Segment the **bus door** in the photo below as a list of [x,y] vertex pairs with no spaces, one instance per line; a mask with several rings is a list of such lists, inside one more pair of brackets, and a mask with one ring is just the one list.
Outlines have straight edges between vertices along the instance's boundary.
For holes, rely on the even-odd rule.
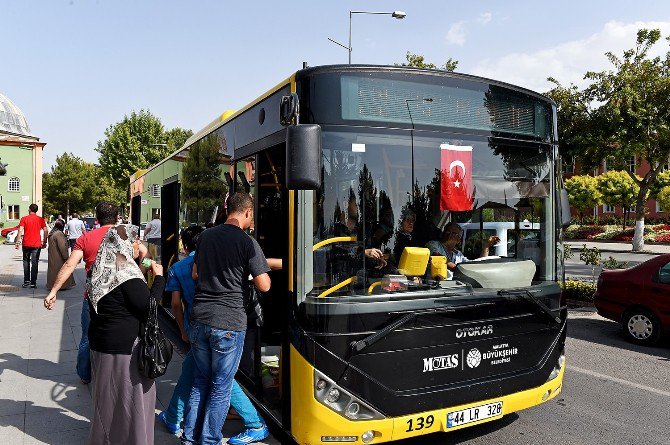
[[287,296],[288,226],[288,193],[284,184],[284,171],[285,147],[282,143],[236,164],[236,190],[247,190],[252,194],[255,204],[253,234],[267,258],[281,259],[284,267],[280,270],[271,271],[270,275],[272,283],[270,291],[259,296],[263,314],[263,323],[261,327],[254,326],[252,322],[248,328],[244,354],[240,365],[240,369],[251,385],[251,391],[261,404],[281,423],[282,417],[282,401],[280,385],[280,359],[284,359],[280,353],[282,341],[287,331],[288,300]]
[[162,185],[161,194],[161,253],[159,256],[161,263],[167,270],[174,262],[179,261],[179,218],[180,186],[179,181],[175,181]]

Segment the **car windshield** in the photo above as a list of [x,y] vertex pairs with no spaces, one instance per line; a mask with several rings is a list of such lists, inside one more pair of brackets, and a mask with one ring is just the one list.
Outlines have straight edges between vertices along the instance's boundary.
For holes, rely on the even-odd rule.
[[[456,247],[469,261],[483,255],[499,257],[498,261],[533,261],[531,276],[534,282],[554,279],[555,272],[553,236],[545,236],[553,230],[551,183],[552,171],[550,145],[512,142],[483,137],[417,132],[413,139],[407,132],[387,130],[363,132],[349,131],[323,131],[323,187],[314,194],[312,219],[313,247],[310,260],[313,267],[313,277],[305,288],[305,294],[313,296],[363,295],[382,291],[382,286],[376,285],[386,277],[404,273],[398,268],[405,248],[444,245],[443,231],[449,222],[458,223],[462,240]],[[411,283],[430,278],[427,267],[426,272],[407,277]],[[495,245],[486,251],[491,236],[498,236]]]

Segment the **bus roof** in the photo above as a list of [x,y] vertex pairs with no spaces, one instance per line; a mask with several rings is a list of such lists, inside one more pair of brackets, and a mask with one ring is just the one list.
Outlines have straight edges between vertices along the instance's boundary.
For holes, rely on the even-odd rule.
[[131,181],[138,179],[153,169],[176,156],[195,142],[221,127],[282,88],[300,79],[323,73],[354,72],[396,72],[456,78],[488,83],[512,90],[524,93],[550,103],[555,106],[555,101],[539,93],[522,87],[488,78],[467,74],[434,69],[419,68],[406,66],[366,65],[346,65],[326,65],[306,68],[297,71],[281,82],[277,84],[239,110],[227,110],[203,128],[194,134],[177,150],[159,162],[144,170],[138,170],[133,176]]

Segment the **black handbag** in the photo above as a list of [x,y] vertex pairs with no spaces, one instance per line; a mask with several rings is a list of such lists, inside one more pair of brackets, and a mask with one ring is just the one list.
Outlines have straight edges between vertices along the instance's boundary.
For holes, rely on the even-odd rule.
[[247,302],[246,309],[247,318],[248,324],[254,324],[259,327],[262,327],[264,322],[263,316],[263,312],[262,307],[258,299],[258,292],[255,287],[251,284],[249,291],[250,295]]
[[165,374],[169,363],[173,354],[173,346],[165,337],[158,323],[157,308],[157,303],[154,297],[149,297],[149,315],[147,321],[140,326],[140,347],[139,368],[140,374],[149,378],[154,379]]

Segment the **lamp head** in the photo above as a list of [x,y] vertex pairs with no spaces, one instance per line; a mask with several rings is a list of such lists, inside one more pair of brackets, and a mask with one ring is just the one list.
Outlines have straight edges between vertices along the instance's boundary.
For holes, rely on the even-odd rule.
[[398,19],[403,19],[406,17],[406,13],[403,11],[393,11],[392,13],[392,17]]

